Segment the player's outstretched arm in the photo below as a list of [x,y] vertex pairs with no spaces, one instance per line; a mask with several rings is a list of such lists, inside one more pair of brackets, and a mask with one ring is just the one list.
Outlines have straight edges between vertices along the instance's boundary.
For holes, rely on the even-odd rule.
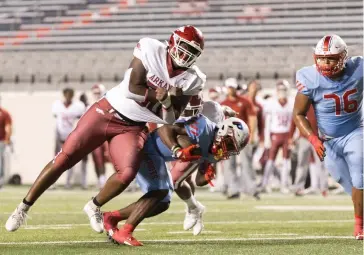
[[305,95],[300,93],[297,93],[295,100],[294,108],[293,113],[293,117],[295,124],[300,131],[302,135],[304,135],[310,142],[314,147],[318,156],[322,162],[325,155],[325,149],[322,142],[314,133],[310,123],[309,122],[306,117],[308,111],[310,106],[311,106],[311,101],[308,96]]

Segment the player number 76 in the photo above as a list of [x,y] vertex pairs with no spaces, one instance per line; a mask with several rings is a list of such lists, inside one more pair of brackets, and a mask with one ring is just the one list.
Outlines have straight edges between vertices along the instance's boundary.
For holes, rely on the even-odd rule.
[[[344,93],[342,99],[343,97],[344,107],[344,111],[347,113],[351,113],[357,111],[358,106],[358,102],[354,99],[350,100],[349,97],[351,95],[357,93],[357,89],[355,88],[350,90],[349,90]],[[341,99],[339,95],[335,94],[325,94],[324,97],[326,99],[333,99],[335,102],[335,114],[336,116],[340,116],[341,114]]]

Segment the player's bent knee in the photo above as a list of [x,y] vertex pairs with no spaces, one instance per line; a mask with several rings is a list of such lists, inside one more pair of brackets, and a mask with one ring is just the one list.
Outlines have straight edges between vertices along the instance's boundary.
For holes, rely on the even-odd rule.
[[153,211],[146,216],[146,218],[152,217],[160,214],[168,210],[170,205],[170,201],[166,202],[161,202],[157,205]]
[[126,185],[128,185],[133,181],[137,174],[137,170],[131,167],[127,167],[129,168],[125,168],[121,171],[117,171],[117,180]]
[[169,191],[168,189],[161,189],[159,190],[152,190],[147,193],[142,197],[147,198],[152,198],[150,197],[156,198],[161,201],[162,200],[168,195]]
[[74,165],[70,158],[67,154],[62,151],[58,153],[52,162],[53,164],[52,168],[57,171],[63,172],[73,167]]

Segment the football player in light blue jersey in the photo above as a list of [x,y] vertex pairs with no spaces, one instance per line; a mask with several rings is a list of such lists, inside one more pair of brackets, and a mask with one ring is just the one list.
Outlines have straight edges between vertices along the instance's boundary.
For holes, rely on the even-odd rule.
[[[132,232],[139,223],[145,218],[157,215],[168,209],[173,189],[173,184],[171,179],[165,162],[179,160],[188,161],[199,161],[203,166],[205,162],[209,162],[213,163],[239,153],[244,147],[248,141],[249,137],[249,130],[246,124],[241,120],[237,118],[230,118],[217,125],[201,114],[199,114],[193,117],[184,119],[173,125],[165,125],[150,134],[144,148],[145,158],[141,164],[137,177],[137,181],[142,191],[145,195],[136,202],[119,211],[107,212],[103,213],[104,227],[109,236],[115,241],[119,243],[125,243],[124,236],[125,231]],[[178,143],[178,135],[184,135],[189,137],[192,144],[186,148],[182,148]],[[132,239],[126,243],[135,246],[143,245],[128,233]],[[127,219],[124,226],[119,230],[117,228],[117,222]],[[130,218],[134,218],[138,216],[137,225],[128,224]],[[198,174],[204,176],[204,172]],[[135,222],[135,218],[131,221]]]
[[[314,52],[315,65],[302,68],[296,74],[298,92],[296,96],[294,110],[294,120],[301,133],[307,137],[315,149],[318,155],[324,162],[332,177],[341,184],[347,193],[351,195],[354,206],[355,220],[354,235],[357,240],[363,240],[363,122],[362,109],[363,87],[363,56],[349,57],[346,43],[338,35],[326,35],[318,43]],[[315,136],[311,127],[305,116],[311,104],[314,108],[319,130],[319,137]]]

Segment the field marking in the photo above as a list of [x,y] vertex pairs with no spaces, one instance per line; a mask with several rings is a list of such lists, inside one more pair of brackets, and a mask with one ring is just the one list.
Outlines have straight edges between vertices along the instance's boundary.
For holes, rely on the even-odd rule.
[[255,206],[255,209],[262,210],[266,210],[285,211],[353,211],[353,206],[322,206],[316,205],[318,206],[300,205],[266,205],[262,206]]
[[[216,238],[194,239],[175,239],[145,240],[141,240],[142,242],[149,243],[198,243],[211,242],[222,241],[226,242],[226,241],[230,242],[235,241],[262,241],[277,240],[275,241],[284,240],[289,240],[293,241],[306,239],[305,240],[330,239],[351,239],[355,240],[353,236],[298,236],[296,237],[270,237],[254,238],[256,237],[250,238]],[[17,242],[0,242],[0,245],[53,245],[57,244],[61,245],[78,244],[82,244],[105,243],[109,243],[108,241],[94,240],[86,240],[82,241],[51,241]]]
[[[354,221],[352,220],[299,220],[277,221],[271,220],[269,221],[204,221],[205,224],[218,225],[225,224],[229,225],[238,224],[249,224],[253,223],[262,224],[290,224],[294,223],[298,224],[303,223],[351,223]],[[88,226],[90,226],[90,224],[88,223],[80,223],[76,224],[50,224],[28,225],[24,226],[30,228],[35,228],[40,227],[38,228],[64,227]],[[182,221],[180,222],[143,222],[139,225],[183,225]]]
[[297,236],[300,234],[292,233],[283,233],[277,234],[278,233],[274,234],[249,234],[249,236]]
[[[170,234],[191,234],[191,232],[189,231],[171,231],[166,233]],[[213,234],[222,233],[222,231],[212,231],[204,230],[203,233],[206,234]]]

